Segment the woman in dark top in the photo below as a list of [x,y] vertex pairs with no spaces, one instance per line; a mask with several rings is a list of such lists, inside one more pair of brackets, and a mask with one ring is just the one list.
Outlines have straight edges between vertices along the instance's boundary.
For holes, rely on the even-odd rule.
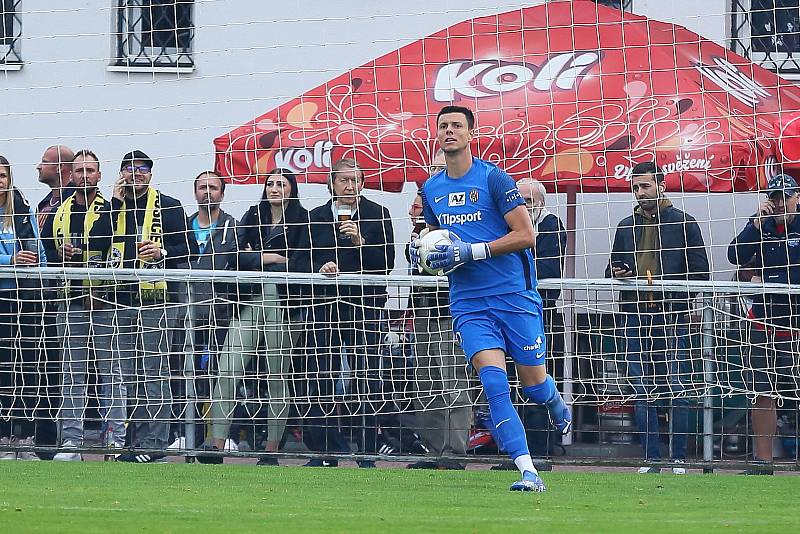
[[[266,375],[268,415],[266,452],[277,451],[285,429],[289,406],[287,378],[292,349],[297,343],[301,333],[302,303],[301,289],[295,284],[288,284],[288,275],[282,280],[273,279],[257,284],[242,284],[240,288],[239,316],[231,325],[219,362],[219,378],[212,397],[212,434],[216,447],[222,449],[228,436],[237,383],[242,377],[251,359],[262,348],[266,354],[266,370],[258,374]],[[239,225],[239,270],[248,270],[284,273],[308,270],[309,222],[308,212],[299,204],[296,176],[286,169],[275,169],[267,174],[261,201],[247,211]],[[261,459],[260,464],[277,464],[276,459]]]

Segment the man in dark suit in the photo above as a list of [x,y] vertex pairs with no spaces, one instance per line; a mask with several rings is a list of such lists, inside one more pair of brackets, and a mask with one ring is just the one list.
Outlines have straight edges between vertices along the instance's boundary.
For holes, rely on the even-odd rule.
[[[377,414],[382,408],[379,397],[383,387],[380,371],[380,323],[387,298],[386,286],[365,284],[351,285],[342,283],[330,286],[315,286],[312,316],[315,354],[309,357],[309,395],[312,400],[305,436],[306,445],[312,450],[322,452],[349,452],[349,446],[333,414],[337,411],[352,422],[353,437],[364,453],[377,453]],[[312,271],[334,276],[339,273],[377,274],[386,275],[393,269],[395,256],[394,239],[390,215],[386,208],[361,196],[364,172],[353,159],[343,159],[334,163],[328,184],[331,200],[310,212],[311,232],[310,261]],[[312,459],[308,466],[334,466],[337,461],[330,459]],[[353,399],[352,403],[334,404],[333,395],[346,395]],[[374,461],[359,461],[360,467],[374,467]]]

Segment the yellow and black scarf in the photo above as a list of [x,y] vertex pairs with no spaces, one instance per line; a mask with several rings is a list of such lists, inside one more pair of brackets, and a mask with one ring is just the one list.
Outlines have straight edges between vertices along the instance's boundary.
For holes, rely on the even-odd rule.
[[[163,249],[163,233],[162,218],[159,192],[151,186],[146,193],[147,197],[142,231],[141,240],[151,240]],[[124,205],[117,214],[111,253],[109,260],[110,267],[117,268],[124,266],[127,236],[126,228],[127,222],[127,210]],[[141,301],[162,301],[166,299],[166,293],[167,285],[165,280],[139,282],[139,296]],[[138,254],[134,252],[136,256],[135,263],[136,268],[142,269],[157,268],[160,262],[151,263],[138,258]]]
[[[107,251],[90,249],[92,242],[91,238],[95,228],[102,215],[102,211],[106,203],[102,195],[98,191],[92,202],[87,208],[84,221],[82,236],[83,242],[80,246],[82,252],[81,265],[91,267],[99,267],[104,266],[107,256]],[[76,195],[71,195],[65,202],[60,205],[56,211],[53,222],[53,232],[56,248],[60,249],[73,234],[71,227],[73,209]],[[84,280],[82,286],[98,285],[102,282],[97,280]]]

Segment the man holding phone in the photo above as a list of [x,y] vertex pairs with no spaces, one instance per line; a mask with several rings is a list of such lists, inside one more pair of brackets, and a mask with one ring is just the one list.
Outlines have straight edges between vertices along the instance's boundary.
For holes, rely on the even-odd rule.
[[[797,319],[800,312],[800,300],[796,295],[768,294],[755,295],[750,313],[750,349],[748,367],[750,371],[748,390],[756,393],[751,410],[754,439],[754,460],[771,464],[773,457],[773,440],[777,427],[777,414],[774,398],[787,388],[791,394],[796,394],[797,378],[788,372],[795,367],[795,336],[800,323]],[[759,269],[764,283],[800,284],[800,219],[797,215],[800,196],[796,180],[789,175],[779,174],[768,180],[767,197],[759,206],[758,212],[750,218],[744,228],[731,243],[728,250],[729,261],[735,265],[752,265]],[[771,467],[749,468],[748,474],[771,474]]]
[[[132,443],[135,449],[165,449],[168,444],[172,397],[170,390],[169,345],[167,325],[167,300],[176,293],[168,290],[167,282],[164,278],[153,281],[141,281],[137,284],[120,284],[115,290],[119,328],[118,343],[128,390],[128,398],[133,407],[131,418],[134,433]],[[119,176],[114,185],[112,203],[112,219],[114,234],[108,261],[111,268],[164,269],[188,267],[187,217],[179,201],[160,192],[151,186],[153,160],[141,150],[134,150],[122,157]],[[163,460],[164,455],[127,453],[117,456],[116,461],[139,463],[149,463]]]
[[[689,360],[688,312],[691,296],[684,292],[620,291],[620,326],[624,334],[628,378],[635,393],[634,412],[646,462],[661,461],[659,423],[655,401],[670,399],[672,408],[672,428],[671,459],[678,464],[685,462],[688,426],[688,402],[681,379],[683,367]],[[674,207],[664,194],[666,187],[663,171],[653,162],[642,162],[633,167],[631,185],[637,204],[632,215],[620,221],[616,231],[606,276],[620,279],[635,278],[646,280],[708,280],[709,264],[700,228],[693,217]],[[661,468],[649,465],[639,468],[639,473],[659,473]],[[686,469],[678,465],[673,468],[674,474],[684,474]]]

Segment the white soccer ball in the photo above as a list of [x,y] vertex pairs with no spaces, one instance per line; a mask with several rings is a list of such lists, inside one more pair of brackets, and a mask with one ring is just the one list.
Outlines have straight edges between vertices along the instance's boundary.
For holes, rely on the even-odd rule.
[[420,265],[428,273],[439,276],[443,275],[443,269],[435,270],[431,269],[427,261],[429,253],[436,251],[436,245],[450,245],[452,241],[448,230],[439,229],[431,231],[423,231],[420,236],[419,240],[419,247]]

